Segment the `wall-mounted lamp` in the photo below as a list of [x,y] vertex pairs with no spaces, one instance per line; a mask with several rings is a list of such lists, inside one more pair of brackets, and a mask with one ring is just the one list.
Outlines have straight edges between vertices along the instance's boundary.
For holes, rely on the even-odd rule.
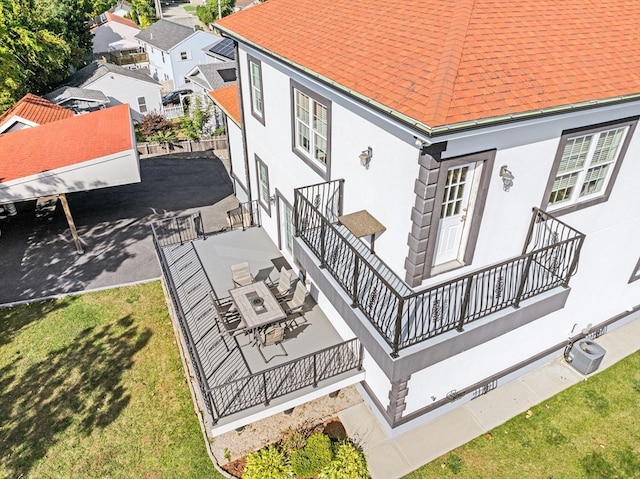
[[420,149],[420,154],[424,156],[427,152],[427,148],[432,144],[430,141],[416,137],[414,137],[415,139],[415,145],[419,147]]
[[359,156],[360,161],[361,165],[366,169],[369,169],[369,167],[372,157],[372,147],[368,146],[366,150],[363,150]]
[[269,201],[270,205],[274,205],[276,201],[276,196],[275,194],[269,197]]
[[503,191],[508,192],[513,185],[514,176],[510,170],[509,171],[506,164],[500,167],[499,175],[502,179],[503,183]]

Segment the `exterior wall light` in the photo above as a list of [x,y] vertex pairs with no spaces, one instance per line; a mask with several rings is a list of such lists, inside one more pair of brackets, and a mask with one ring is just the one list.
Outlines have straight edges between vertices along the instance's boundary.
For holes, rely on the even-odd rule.
[[274,205],[276,202],[276,195],[274,194],[275,195],[271,195],[268,200],[269,200],[270,205]]
[[503,191],[508,192],[513,185],[514,176],[510,170],[509,171],[507,165],[500,166],[500,171],[499,175],[502,179],[503,183]]
[[359,156],[360,161],[361,165],[366,169],[369,169],[369,167],[372,157],[372,147],[368,146],[366,150],[363,150]]

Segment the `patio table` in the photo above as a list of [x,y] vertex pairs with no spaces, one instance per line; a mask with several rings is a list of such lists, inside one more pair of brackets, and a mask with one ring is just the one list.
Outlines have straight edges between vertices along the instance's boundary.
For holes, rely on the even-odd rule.
[[229,290],[230,295],[246,325],[245,329],[252,331],[256,340],[262,340],[259,336],[260,330],[265,329],[269,325],[284,320],[287,316],[279,303],[267,285],[264,281],[259,281],[248,285]]

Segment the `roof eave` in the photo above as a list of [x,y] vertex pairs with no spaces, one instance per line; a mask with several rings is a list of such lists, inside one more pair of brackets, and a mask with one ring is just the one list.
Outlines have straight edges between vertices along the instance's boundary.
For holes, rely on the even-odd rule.
[[430,138],[441,136],[449,134],[508,123],[527,120],[599,107],[640,100],[640,92],[603,99],[586,101],[492,117],[436,126],[429,126],[415,119],[345,86],[321,74],[263,47],[225,27],[216,24],[216,28],[229,37],[246,44],[296,69],[375,109],[412,128]]

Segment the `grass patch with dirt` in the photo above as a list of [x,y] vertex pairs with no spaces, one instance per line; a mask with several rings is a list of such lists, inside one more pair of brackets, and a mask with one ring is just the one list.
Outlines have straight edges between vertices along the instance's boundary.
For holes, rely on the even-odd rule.
[[640,478],[640,419],[637,406],[640,401],[640,351],[630,356],[601,372],[545,401],[502,425],[407,475],[404,479],[418,479],[447,477],[470,478],[546,478],[623,479]]
[[0,477],[45,478],[171,478],[220,477],[208,457],[187,384],[160,283],[152,283],[0,309]]

